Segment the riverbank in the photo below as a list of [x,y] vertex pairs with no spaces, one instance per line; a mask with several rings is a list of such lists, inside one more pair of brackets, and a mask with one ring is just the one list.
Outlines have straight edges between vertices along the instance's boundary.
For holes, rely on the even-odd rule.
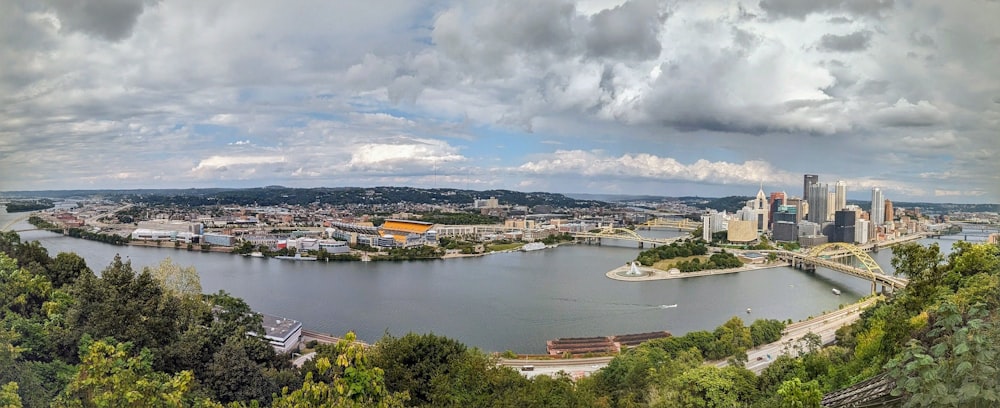
[[710,270],[682,273],[676,273],[672,274],[666,271],[650,267],[640,266],[637,268],[646,275],[639,276],[624,276],[629,271],[630,265],[621,266],[611,270],[606,273],[607,277],[614,280],[635,282],[638,281],[645,281],[677,279],[727,274],[789,266],[787,262],[773,262],[766,264],[747,264],[742,267],[725,269]]

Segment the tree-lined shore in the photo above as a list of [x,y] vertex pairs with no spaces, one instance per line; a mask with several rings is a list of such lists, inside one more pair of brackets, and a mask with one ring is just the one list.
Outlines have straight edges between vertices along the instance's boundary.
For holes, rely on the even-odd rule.
[[[783,322],[760,320],[747,325],[737,316],[715,329],[650,341],[622,352],[603,369],[586,378],[536,376],[530,380],[511,368],[497,366],[498,357],[442,336],[431,334],[388,335],[369,348],[353,343],[349,332],[342,343],[315,346],[316,358],[298,368],[290,365],[290,356],[277,354],[262,338],[246,333],[262,333],[261,320],[243,301],[224,292],[202,294],[197,272],[166,260],[159,265],[136,270],[118,258],[96,275],[81,257],[67,252],[51,257],[38,242],[22,242],[15,232],[0,234],[0,369],[0,406],[220,406],[537,407],[666,407],[683,406],[818,407],[823,395],[878,376],[893,384],[886,396],[902,406],[989,406],[998,402],[996,369],[1000,367],[1000,246],[959,242],[946,258],[937,247],[908,244],[893,248],[895,269],[911,280],[908,286],[864,312],[859,321],[838,331],[836,345],[825,347],[807,336],[794,345],[797,357],[780,356],[758,376],[745,368],[746,350],[781,336]],[[704,362],[727,358],[731,364],[723,369]]]

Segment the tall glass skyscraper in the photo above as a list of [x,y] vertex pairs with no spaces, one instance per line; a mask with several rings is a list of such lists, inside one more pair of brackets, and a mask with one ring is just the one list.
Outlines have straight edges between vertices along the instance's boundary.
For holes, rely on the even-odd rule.
[[878,226],[883,225],[885,221],[884,206],[884,197],[880,187],[874,187],[872,190],[872,196],[870,214],[870,220],[873,226]]
[[828,195],[828,184],[817,183],[809,185],[809,196],[807,200],[808,208],[807,220],[821,225],[826,222],[828,213],[827,209]]
[[835,205],[832,211],[838,211],[843,210],[846,206],[846,183],[842,180],[836,182],[835,189]]
[[804,174],[804,185],[802,198],[808,202],[810,196],[810,192],[809,190],[811,185],[818,183],[818,175],[808,174]]

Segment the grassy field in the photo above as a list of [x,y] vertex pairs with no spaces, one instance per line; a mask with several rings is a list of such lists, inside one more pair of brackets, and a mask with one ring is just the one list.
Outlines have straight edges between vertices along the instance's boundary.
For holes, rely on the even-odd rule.
[[698,259],[702,262],[706,262],[710,259],[708,255],[694,255],[686,257],[679,257],[671,259],[658,261],[652,265],[653,268],[666,271],[675,266],[674,265],[683,261],[689,261],[694,259]]
[[517,249],[523,246],[525,243],[509,243],[507,244],[489,244],[487,251],[493,251],[497,252],[502,251]]

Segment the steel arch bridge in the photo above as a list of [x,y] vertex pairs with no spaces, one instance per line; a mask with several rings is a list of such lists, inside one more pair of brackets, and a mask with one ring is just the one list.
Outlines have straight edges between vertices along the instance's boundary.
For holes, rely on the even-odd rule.
[[[813,257],[820,258],[826,255],[834,257],[842,257],[848,259],[852,256],[860,262],[862,267],[870,274],[873,279],[878,275],[885,275],[885,273],[875,260],[866,252],[860,248],[852,244],[839,242],[834,242],[819,245],[810,249],[808,256]],[[831,251],[833,253],[824,254]]]
[[637,224],[637,227],[650,228],[655,228],[659,227],[664,228],[676,229],[684,231],[692,231],[696,230],[700,223],[692,222],[685,218],[678,220],[671,220],[660,218],[655,218],[641,224]]
[[905,287],[908,281],[903,278],[887,275],[874,259],[862,249],[852,244],[836,242],[824,244],[814,247],[806,253],[783,251],[777,253],[779,257],[791,261],[793,266],[811,269],[819,266],[867,280],[872,281],[872,292],[875,293],[878,284],[895,289]]
[[657,245],[668,245],[673,242],[683,239],[683,237],[669,238],[652,238],[644,237],[632,230],[623,228],[606,227],[597,232],[580,232],[571,234],[576,238],[616,239],[643,243],[651,243]]

